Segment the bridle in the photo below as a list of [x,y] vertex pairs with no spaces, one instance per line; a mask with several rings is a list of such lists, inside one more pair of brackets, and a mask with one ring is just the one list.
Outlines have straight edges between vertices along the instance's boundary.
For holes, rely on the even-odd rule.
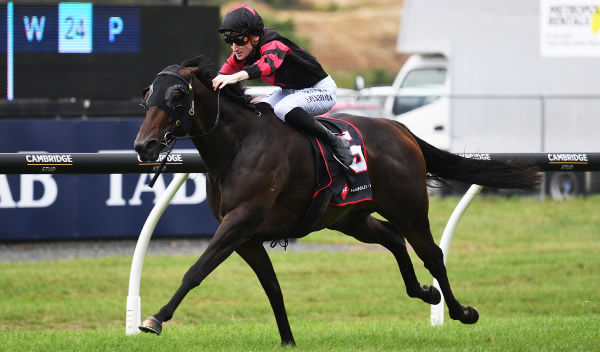
[[[174,139],[190,139],[205,136],[213,132],[219,124],[220,114],[220,89],[217,93],[217,114],[212,126],[208,131],[196,135],[186,136],[191,130],[195,112],[194,101],[194,92],[192,79],[188,80],[179,74],[179,70],[184,67],[177,65],[172,65],[158,73],[150,86],[143,90],[143,97],[150,91],[149,95],[141,105],[146,111],[153,106],[157,106],[161,109],[166,112],[169,117],[175,120],[173,128],[165,133],[161,139],[161,144],[166,145]],[[185,99],[181,102],[173,101],[172,92],[176,90],[185,95]]]
[[[150,86],[143,90],[143,98],[149,91],[150,93],[147,98],[140,104],[147,112],[150,107],[156,106],[165,111],[170,118],[175,120],[174,126],[159,139],[159,143],[165,148],[169,148],[166,155],[160,165],[149,186],[153,187],[154,183],[164,167],[167,159],[177,140],[183,140],[192,139],[209,135],[218,127],[220,119],[220,88],[217,92],[217,111],[215,119],[212,126],[209,130],[199,134],[193,135],[188,135],[193,125],[194,114],[195,112],[193,83],[192,79],[188,80],[178,73],[182,67],[178,65],[172,65],[158,73]],[[186,95],[183,103],[174,102],[172,94],[175,89]]]
[[[217,92],[217,110],[215,119],[212,127],[207,131],[199,134],[178,136],[173,133],[176,128],[179,127],[178,119],[172,128],[163,135],[159,141],[160,144],[167,148],[172,141],[174,145],[175,140],[184,140],[193,139],[199,137],[203,137],[208,135],[211,133],[218,127],[220,119],[220,88]],[[193,118],[193,113],[189,113],[190,118]],[[193,107],[193,100],[192,105]]]

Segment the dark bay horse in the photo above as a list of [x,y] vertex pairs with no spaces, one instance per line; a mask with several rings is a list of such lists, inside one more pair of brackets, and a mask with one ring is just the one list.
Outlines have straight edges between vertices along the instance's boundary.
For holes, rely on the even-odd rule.
[[[181,285],[167,304],[140,325],[140,330],[160,334],[163,322],[169,321],[187,293],[201,283],[211,272],[234,252],[238,253],[255,272],[272,306],[283,345],[295,343],[288,320],[279,283],[263,242],[298,236],[295,231],[311,202],[315,184],[315,169],[310,143],[307,137],[281,121],[271,112],[258,113],[240,85],[230,85],[217,92],[213,91],[211,81],[217,74],[217,68],[198,57],[186,61],[180,66],[171,66],[158,74],[145,95],[146,116],[135,141],[135,149],[144,161],[156,160],[160,152],[171,139],[187,134],[191,137],[207,167],[206,179],[207,198],[211,211],[220,224],[205,251],[184,276]],[[372,187],[372,200],[342,207],[329,206],[313,231],[325,228],[339,231],[366,243],[377,243],[388,249],[396,258],[408,295],[436,305],[441,299],[440,292],[432,286],[419,284],[407,251],[406,239],[440,286],[452,318],[466,324],[475,323],[480,315],[473,307],[461,305],[454,296],[449,283],[441,249],[436,245],[430,231],[428,216],[427,174],[442,178],[493,187],[535,189],[540,180],[534,169],[490,161],[471,160],[437,149],[412,134],[403,124],[387,119],[361,117],[343,114],[336,117],[350,122],[360,130],[364,140],[369,177]],[[387,221],[378,220],[370,215],[375,212],[383,216]]]

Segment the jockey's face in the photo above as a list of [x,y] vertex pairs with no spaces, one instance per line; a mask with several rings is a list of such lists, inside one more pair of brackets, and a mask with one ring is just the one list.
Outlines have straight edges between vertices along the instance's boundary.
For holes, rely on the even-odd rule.
[[233,52],[238,60],[241,61],[245,60],[252,53],[253,49],[252,41],[257,42],[258,40],[258,36],[253,36],[251,37],[255,40],[249,41],[243,45],[239,45],[235,43],[232,43],[231,46]]

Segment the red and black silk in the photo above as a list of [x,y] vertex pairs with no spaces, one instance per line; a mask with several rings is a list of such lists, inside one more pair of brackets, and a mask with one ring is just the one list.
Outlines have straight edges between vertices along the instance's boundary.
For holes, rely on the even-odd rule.
[[299,89],[312,87],[328,75],[314,56],[298,46],[272,29],[264,28],[258,45],[246,60],[238,61],[233,52],[219,71],[223,74],[232,74],[244,70],[248,73],[250,79],[260,79],[266,83],[286,88]]

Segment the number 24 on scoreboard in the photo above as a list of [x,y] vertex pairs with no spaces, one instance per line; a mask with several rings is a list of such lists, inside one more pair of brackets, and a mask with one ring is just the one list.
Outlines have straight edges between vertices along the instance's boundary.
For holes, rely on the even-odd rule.
[[59,3],[59,53],[92,53],[92,3]]

